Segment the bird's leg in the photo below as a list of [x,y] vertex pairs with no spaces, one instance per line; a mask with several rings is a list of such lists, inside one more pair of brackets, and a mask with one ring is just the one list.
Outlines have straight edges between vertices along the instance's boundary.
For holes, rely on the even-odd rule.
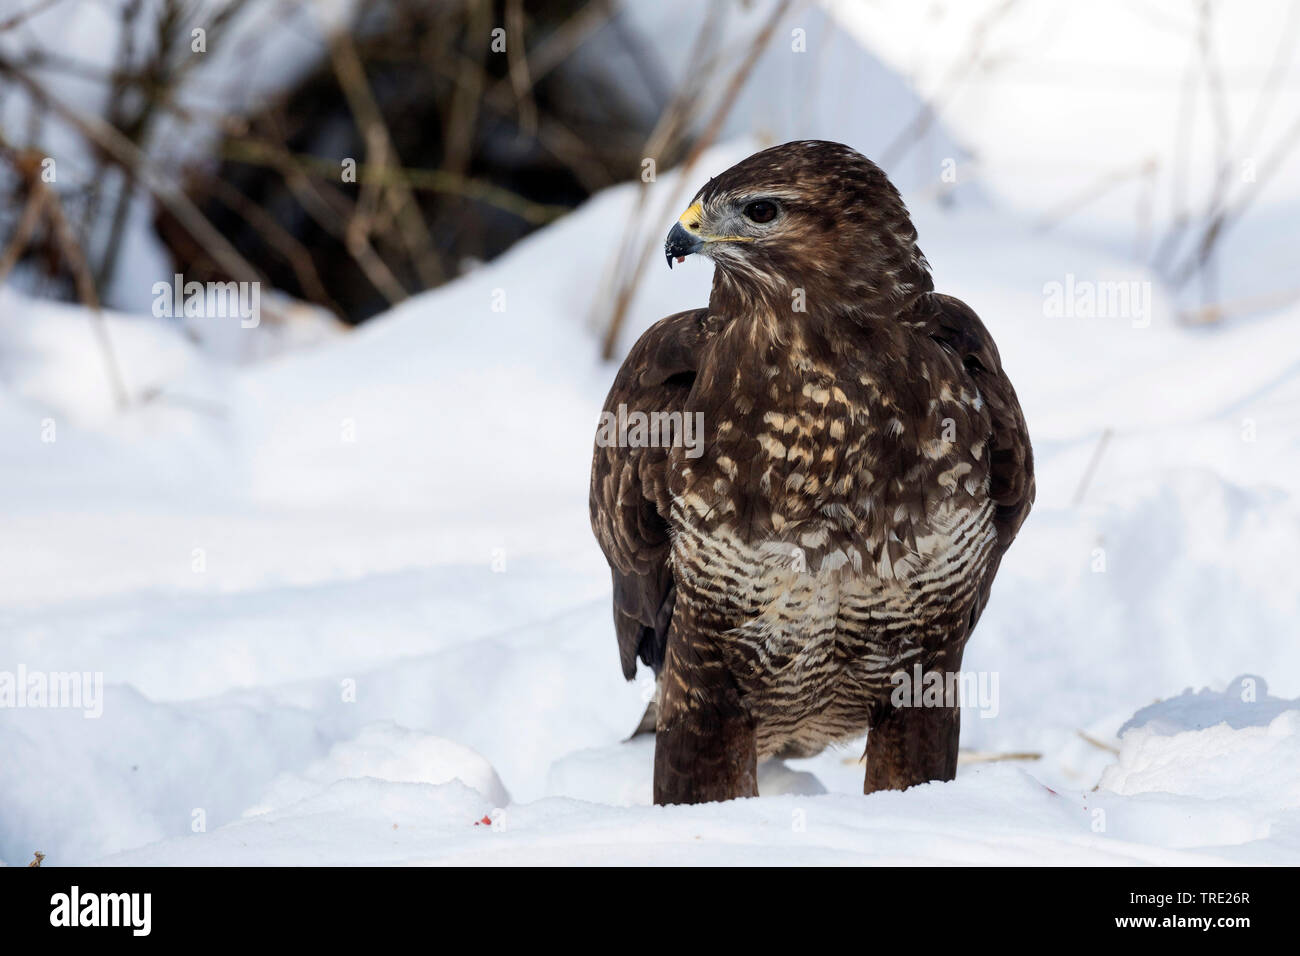
[[698,642],[682,640],[676,619],[670,633],[664,664],[656,732],[654,783],[654,802],[661,805],[711,802],[758,795],[755,726],[716,650]]
[[654,802],[659,805],[705,803],[758,795],[756,781],[756,753],[754,727],[747,717],[737,712],[728,713],[711,702],[697,704],[694,710],[661,721],[656,734],[654,789]]
[[956,774],[959,738],[960,706],[896,706],[891,702],[885,702],[874,715],[868,732],[864,792],[868,794],[881,790],[899,790],[932,780],[952,780]]

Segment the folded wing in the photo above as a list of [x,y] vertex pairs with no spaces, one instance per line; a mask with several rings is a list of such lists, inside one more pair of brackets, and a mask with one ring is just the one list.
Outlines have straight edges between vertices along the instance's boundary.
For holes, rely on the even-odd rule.
[[[608,440],[608,429],[599,431],[593,457],[589,503],[593,531],[611,567],[613,583],[613,608],[622,669],[629,680],[635,676],[637,658],[658,672],[662,659],[676,592],[669,564],[670,543],[668,518],[671,501],[667,485],[669,447],[628,447]],[[604,412],[618,418],[633,413],[684,413],[698,367],[698,354],[704,339],[705,308],[672,315],[657,322],[640,338],[621,367],[605,403]]]

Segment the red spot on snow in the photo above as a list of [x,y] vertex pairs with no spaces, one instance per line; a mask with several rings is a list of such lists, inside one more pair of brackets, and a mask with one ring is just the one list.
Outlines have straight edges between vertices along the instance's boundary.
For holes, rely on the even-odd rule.
[[485,815],[482,819],[474,822],[474,826],[491,826],[493,822],[490,816]]

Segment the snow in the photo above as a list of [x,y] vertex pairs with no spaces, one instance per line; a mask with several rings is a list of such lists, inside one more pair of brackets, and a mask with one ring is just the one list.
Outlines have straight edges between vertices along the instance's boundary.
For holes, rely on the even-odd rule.
[[[1291,245],[1276,238],[1293,234],[1300,197],[1300,151],[1288,148],[1293,131],[1300,61],[1294,54],[1300,14],[1287,0],[1256,0],[1245,17],[1231,4],[1191,4],[1180,0],[1007,3],[996,0],[957,4],[916,3],[911,0],[824,0],[835,19],[934,104],[939,121],[964,149],[956,154],[915,147],[899,162],[901,169],[934,171],[945,157],[953,158],[957,183],[976,187],[1033,222],[1047,220],[1126,255],[1150,258],[1183,214],[1191,224],[1171,246],[1181,260],[1199,239],[1219,176],[1228,208],[1258,190],[1248,209],[1252,225],[1226,228],[1220,243],[1217,293],[1227,302],[1264,295],[1293,294]],[[1191,282],[1180,292],[1180,305],[1202,305],[1200,282]],[[1201,10],[1209,10],[1208,56],[1202,51]]]
[[1293,854],[1300,846],[1300,708],[1300,701],[1269,698],[1264,680],[1244,674],[1221,693],[1191,691],[1141,710],[1123,729],[1123,744],[1116,763],[1105,770],[1099,783],[1103,792],[1127,797],[1119,834],[1150,834],[1169,847],[1224,846],[1231,860],[1267,862],[1266,845]]
[[480,797],[500,808],[509,802],[509,797],[495,771],[481,755],[452,741],[403,728],[390,721],[365,725],[355,738],[335,744],[326,757],[312,764],[300,773],[284,773],[274,781],[264,802],[248,810],[249,816],[269,813],[295,805],[340,781],[367,779],[393,783],[447,784],[454,780],[475,791]]
[[971,773],[948,785],[928,785],[903,793],[883,793],[869,800],[839,793],[820,797],[778,796],[693,807],[613,807],[567,798],[550,798],[511,809],[487,826],[478,821],[490,811],[488,802],[458,783],[433,786],[359,779],[342,781],[288,811],[247,818],[207,835],[161,844],[107,858],[107,865],[322,865],[355,864],[531,865],[584,864],[717,865],[786,864],[826,865],[1027,864],[1048,860],[1061,865],[1191,864],[1222,863],[1224,858],[1203,852],[1175,852],[1146,841],[1095,835],[1090,831],[1088,809],[1082,800],[1051,793],[1018,768],[998,767]]
[[[644,710],[649,681],[623,682],[611,629],[608,571],[587,526],[586,501],[591,435],[615,366],[597,360],[596,281],[636,199],[637,185],[612,188],[496,260],[349,333],[236,367],[200,347],[176,325],[141,312],[105,314],[133,404],[117,411],[87,312],[0,289],[0,483],[7,515],[0,555],[0,670],[103,674],[103,716],[68,707],[0,707],[0,862],[22,866],[37,848],[56,864],[1044,863],[1101,865],[1300,862],[1300,567],[1300,307],[1276,307],[1251,320],[1196,331],[1176,324],[1170,290],[1111,243],[1065,230],[1035,233],[1032,215],[1000,198],[951,204],[923,191],[906,191],[940,290],[965,299],[990,326],[1026,410],[1038,460],[1039,502],[1006,559],[964,665],[997,681],[996,706],[963,714],[963,761],[956,781],[862,797],[861,740],[813,758],[761,767],[760,798],[699,807],[651,807],[652,740],[625,740]],[[1145,314],[1095,318],[1050,315],[1045,287],[1070,277],[1151,283]],[[652,263],[632,305],[621,348],[659,316],[705,302],[711,270],[693,259],[671,272]],[[765,142],[734,131],[691,172],[691,188]],[[865,142],[830,116],[818,134]],[[1264,259],[1239,264],[1241,282],[1268,272]],[[1286,236],[1267,215],[1251,241]],[[660,170],[654,195],[672,194],[677,174]],[[1091,480],[1080,489],[1105,430],[1111,433]]]

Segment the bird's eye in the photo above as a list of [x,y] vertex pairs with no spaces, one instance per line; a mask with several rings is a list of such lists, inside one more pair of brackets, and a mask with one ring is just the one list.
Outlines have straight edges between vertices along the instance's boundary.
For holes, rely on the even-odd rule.
[[743,211],[746,217],[752,221],[762,224],[770,222],[776,217],[778,210],[776,204],[767,200],[758,200],[749,203],[745,206]]

